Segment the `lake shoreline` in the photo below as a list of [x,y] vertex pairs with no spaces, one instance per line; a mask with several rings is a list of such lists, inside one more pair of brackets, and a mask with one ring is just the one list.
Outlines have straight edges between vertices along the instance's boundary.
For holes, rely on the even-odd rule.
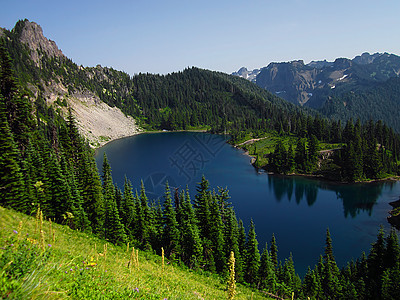
[[206,133],[208,131],[200,129],[198,130],[192,129],[194,130],[177,130],[173,131],[161,130],[148,131],[142,130],[138,131],[133,134],[121,137],[115,138],[110,139],[110,140],[103,144],[98,147],[94,148],[95,156],[97,153],[98,149],[100,149],[110,143],[115,141],[124,139],[139,135],[144,134],[163,133],[183,132],[202,132]]
[[333,183],[331,184],[336,184],[340,185],[365,184],[375,183],[388,181],[400,181],[400,176],[391,176],[386,178],[378,179],[374,179],[362,181],[349,182],[329,179],[320,175],[307,174],[295,173],[285,174],[275,173],[267,170],[263,167],[259,168],[260,167],[255,166],[256,157],[252,156],[249,152],[244,150],[244,149],[237,145],[230,145],[235,148],[242,150],[244,155],[250,157],[250,164],[257,170],[263,170],[269,175],[279,177],[300,177],[319,181]]

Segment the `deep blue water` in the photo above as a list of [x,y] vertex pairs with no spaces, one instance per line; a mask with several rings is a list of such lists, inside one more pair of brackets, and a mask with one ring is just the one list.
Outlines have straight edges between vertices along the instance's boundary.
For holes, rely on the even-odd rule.
[[400,183],[393,182],[347,185],[330,183],[299,177],[281,177],[258,172],[250,163],[250,158],[241,151],[225,143],[223,136],[187,132],[161,133],[143,134],[111,142],[97,151],[96,160],[100,171],[105,151],[111,165],[114,182],[122,189],[125,175],[130,179],[135,189],[140,189],[140,180],[144,181],[148,197],[153,198],[162,197],[166,179],[171,187],[189,188],[193,199],[196,185],[204,174],[209,181],[211,188],[227,187],[238,218],[242,219],[247,229],[251,219],[255,222],[260,251],[270,239],[274,232],[278,245],[279,259],[283,261],[292,253],[298,274],[304,275],[309,265],[313,269],[324,249],[326,228],[329,228],[333,240],[334,254],[340,268],[352,258],[357,259],[364,250],[367,254],[375,239],[380,223],[388,231],[390,227],[386,220],[390,209],[389,202],[399,199],[400,193]]

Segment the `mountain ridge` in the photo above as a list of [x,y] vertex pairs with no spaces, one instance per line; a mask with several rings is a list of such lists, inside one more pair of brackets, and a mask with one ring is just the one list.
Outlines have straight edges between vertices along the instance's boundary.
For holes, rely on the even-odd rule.
[[[326,60],[320,61],[312,61],[306,65],[303,60],[295,60],[287,62],[271,62],[265,67],[253,71],[257,71],[257,75],[252,77],[248,76],[254,72],[243,67],[238,71],[231,74],[249,80],[292,103],[304,105],[313,97],[314,93],[318,93],[320,89],[328,88],[332,89],[336,89],[336,83],[364,80],[374,82],[381,82],[391,78],[400,76],[400,57],[394,54],[390,54],[386,52],[370,54],[367,51],[362,54],[357,56],[352,59],[346,58],[336,58],[332,63]],[[318,108],[323,105],[323,101],[320,99],[312,101],[315,104],[311,107]]]
[[[24,74],[26,78],[20,78],[25,84],[28,91],[33,99],[43,98],[47,106],[53,106],[66,117],[70,108],[73,116],[81,133],[86,137],[92,147],[99,147],[112,140],[136,134],[141,131],[135,119],[125,114],[119,108],[111,106],[101,101],[100,97],[87,88],[73,89],[63,79],[64,75],[61,70],[65,72],[73,62],[65,56],[54,41],[50,40],[43,35],[43,29],[36,23],[25,19],[17,22],[14,28],[10,31],[3,29],[2,33],[7,36],[9,50],[14,58],[18,74]],[[50,67],[56,67],[60,69],[56,74],[49,72]],[[82,66],[77,66],[78,70],[84,71]]]
[[[263,68],[252,81],[259,86],[292,103],[317,110],[325,116],[346,121],[352,118],[365,122],[370,119],[376,121],[381,119],[390,126],[399,132],[400,126],[396,120],[397,116],[395,109],[383,111],[383,107],[397,107],[400,103],[399,97],[395,94],[389,94],[385,91],[386,97],[382,97],[379,92],[382,84],[400,76],[400,57],[386,52],[370,54],[365,52],[351,59],[345,58],[338,58],[331,62],[325,60],[321,61],[313,61],[307,64],[300,60],[276,63],[274,62]],[[396,80],[387,84],[394,93],[397,89],[392,86],[399,84]],[[352,105],[348,105],[350,97]],[[237,71],[235,76],[240,76]]]

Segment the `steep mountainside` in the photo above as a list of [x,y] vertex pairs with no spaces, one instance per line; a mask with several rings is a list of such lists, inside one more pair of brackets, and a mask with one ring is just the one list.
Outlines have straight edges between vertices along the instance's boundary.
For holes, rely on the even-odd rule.
[[135,120],[131,117],[127,116],[119,109],[105,104],[90,88],[83,86],[74,87],[71,82],[77,78],[70,77],[68,82],[65,77],[69,66],[77,71],[84,70],[66,57],[53,41],[47,39],[43,34],[43,30],[38,24],[25,20],[18,22],[12,31],[2,30],[5,46],[12,57],[15,71],[18,75],[21,85],[25,87],[32,99],[44,101],[48,106],[52,106],[62,112],[66,116],[70,107],[81,133],[88,139],[93,147],[98,147],[110,140],[135,134],[140,130]]
[[[398,78],[400,74],[400,57],[393,54],[383,53],[372,54],[364,53],[352,59],[338,58],[334,62],[322,61],[313,61],[306,65],[302,60],[297,61],[278,63],[271,63],[261,70],[254,81],[259,86],[293,103],[302,105],[317,109],[328,116],[333,116],[344,121],[350,118],[366,120],[370,119],[375,120],[381,119],[399,131],[400,126],[395,125],[391,120],[395,119],[396,110],[387,111],[382,109],[393,104],[398,105],[396,95],[385,93],[387,97],[381,97],[377,92],[371,92],[371,89],[380,90],[382,84],[392,78]],[[349,95],[358,95],[352,97],[352,106],[347,106]],[[390,86],[396,83],[391,81]],[[371,110],[372,106],[377,109]]]
[[253,82],[257,81],[256,80],[257,75],[259,74],[261,70],[260,69],[248,70],[247,68],[243,67],[236,72],[233,72],[232,75],[238,76],[244,78]]

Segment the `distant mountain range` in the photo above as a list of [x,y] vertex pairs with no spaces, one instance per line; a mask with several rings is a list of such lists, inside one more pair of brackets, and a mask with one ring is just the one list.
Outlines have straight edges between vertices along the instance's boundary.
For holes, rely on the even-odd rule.
[[[307,64],[300,60],[278,63],[274,62],[265,67],[251,71],[243,68],[232,74],[248,79],[259,86],[290,102],[304,106],[314,108],[326,115],[338,119],[359,118],[363,121],[370,119],[376,120],[381,119],[389,125],[400,131],[400,126],[393,122],[398,116],[399,110],[394,108],[400,107],[400,96],[396,91],[400,88],[398,79],[400,74],[400,57],[396,55],[387,53],[378,53],[372,54],[365,53],[352,59],[338,58],[334,62],[325,61],[313,61]],[[385,97],[382,97],[382,91],[385,91]],[[383,107],[392,109],[383,111]],[[390,88],[384,89],[385,84]]]

